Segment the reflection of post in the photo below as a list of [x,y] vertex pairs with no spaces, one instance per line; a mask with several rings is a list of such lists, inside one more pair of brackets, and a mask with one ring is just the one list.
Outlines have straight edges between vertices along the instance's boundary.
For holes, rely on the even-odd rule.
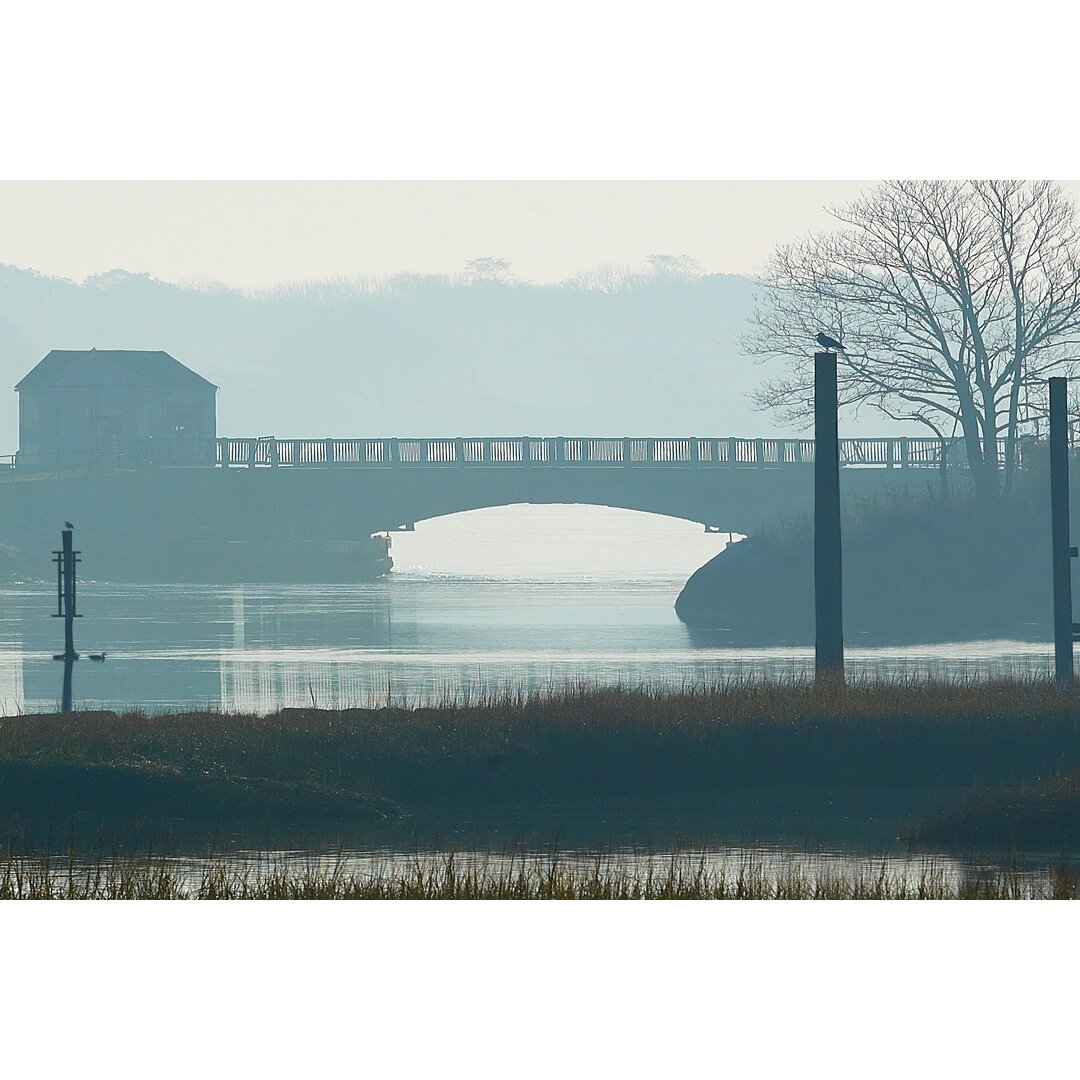
[[246,643],[245,632],[245,597],[243,589],[235,589],[232,594],[232,644],[234,648],[244,649]]
[[66,714],[72,712],[72,687],[73,657],[64,656],[64,668],[61,712]]
[[1067,689],[1073,686],[1073,625],[1072,620],[1069,473],[1067,418],[1067,379],[1059,377],[1049,379],[1050,415],[1050,465],[1052,560],[1056,682],[1059,688]]
[[842,624],[842,587],[838,427],[837,355],[833,351],[815,354],[815,618],[816,642],[815,669],[817,678],[844,681],[844,658]]

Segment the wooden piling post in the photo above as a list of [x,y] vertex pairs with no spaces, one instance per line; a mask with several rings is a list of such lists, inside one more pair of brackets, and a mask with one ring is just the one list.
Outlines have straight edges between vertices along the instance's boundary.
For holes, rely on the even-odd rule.
[[834,352],[815,353],[815,671],[817,680],[844,681],[844,665],[842,618],[842,578],[838,424],[837,357]]
[[1049,378],[1050,420],[1050,458],[1051,526],[1055,651],[1055,678],[1058,689],[1071,689],[1073,685],[1073,640],[1071,566],[1072,550],[1070,536],[1069,477],[1067,414],[1067,380],[1061,377]]

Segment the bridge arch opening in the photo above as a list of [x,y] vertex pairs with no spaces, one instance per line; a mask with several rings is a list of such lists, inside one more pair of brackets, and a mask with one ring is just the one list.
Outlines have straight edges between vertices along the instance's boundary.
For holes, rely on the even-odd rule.
[[600,579],[629,580],[685,579],[740,535],[705,531],[700,524],[658,514],[595,505],[562,503],[544,504],[517,503],[465,511],[417,522],[414,531],[393,533],[392,553],[396,575],[421,574],[474,577],[576,580]]

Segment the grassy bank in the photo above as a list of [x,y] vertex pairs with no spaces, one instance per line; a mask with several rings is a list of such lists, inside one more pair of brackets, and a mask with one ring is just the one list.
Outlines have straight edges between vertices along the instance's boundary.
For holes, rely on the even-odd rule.
[[735,867],[712,868],[702,859],[672,857],[643,867],[604,856],[587,865],[551,859],[542,861],[457,859],[454,855],[419,857],[406,870],[387,867],[357,872],[341,864],[323,868],[298,866],[269,860],[259,867],[222,860],[195,869],[166,859],[114,859],[88,864],[65,860],[10,856],[0,859],[0,900],[17,899],[476,900],[809,900],[1074,899],[1080,897],[1080,879],[1068,869],[1051,867],[1040,873],[1025,873],[1016,869],[970,870],[957,874],[932,866],[916,871],[892,867],[886,859],[871,868],[813,866],[793,857],[779,867],[766,868],[750,859]]
[[844,689],[803,684],[729,684],[678,693],[584,687],[415,708],[401,706],[335,711],[292,709],[265,716],[201,712],[166,715],[95,713],[8,716],[0,719],[0,816],[62,821],[73,815],[216,821],[373,821],[406,818],[411,815],[541,808],[663,806],[691,802],[706,808],[730,799],[760,806],[779,796],[796,801],[822,793],[1028,788],[1080,766],[1080,692],[1059,695],[1045,680],[986,683],[868,683]]

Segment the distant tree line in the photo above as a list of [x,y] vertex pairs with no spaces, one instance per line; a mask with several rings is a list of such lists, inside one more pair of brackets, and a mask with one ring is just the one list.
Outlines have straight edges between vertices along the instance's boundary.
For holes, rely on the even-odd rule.
[[[173,284],[118,270],[79,283],[0,266],[0,364],[10,388],[51,348],[162,348],[219,385],[219,428],[223,434],[297,436],[399,435],[768,434],[776,425],[754,410],[748,395],[762,375],[737,345],[752,305],[753,284],[745,277],[706,274],[683,256],[656,255],[638,268],[602,267],[554,284],[540,285],[515,278],[511,262],[500,254],[475,258],[454,276],[406,275],[293,283],[259,291],[228,288],[211,282]],[[0,453],[16,448],[17,396],[0,401]]]

